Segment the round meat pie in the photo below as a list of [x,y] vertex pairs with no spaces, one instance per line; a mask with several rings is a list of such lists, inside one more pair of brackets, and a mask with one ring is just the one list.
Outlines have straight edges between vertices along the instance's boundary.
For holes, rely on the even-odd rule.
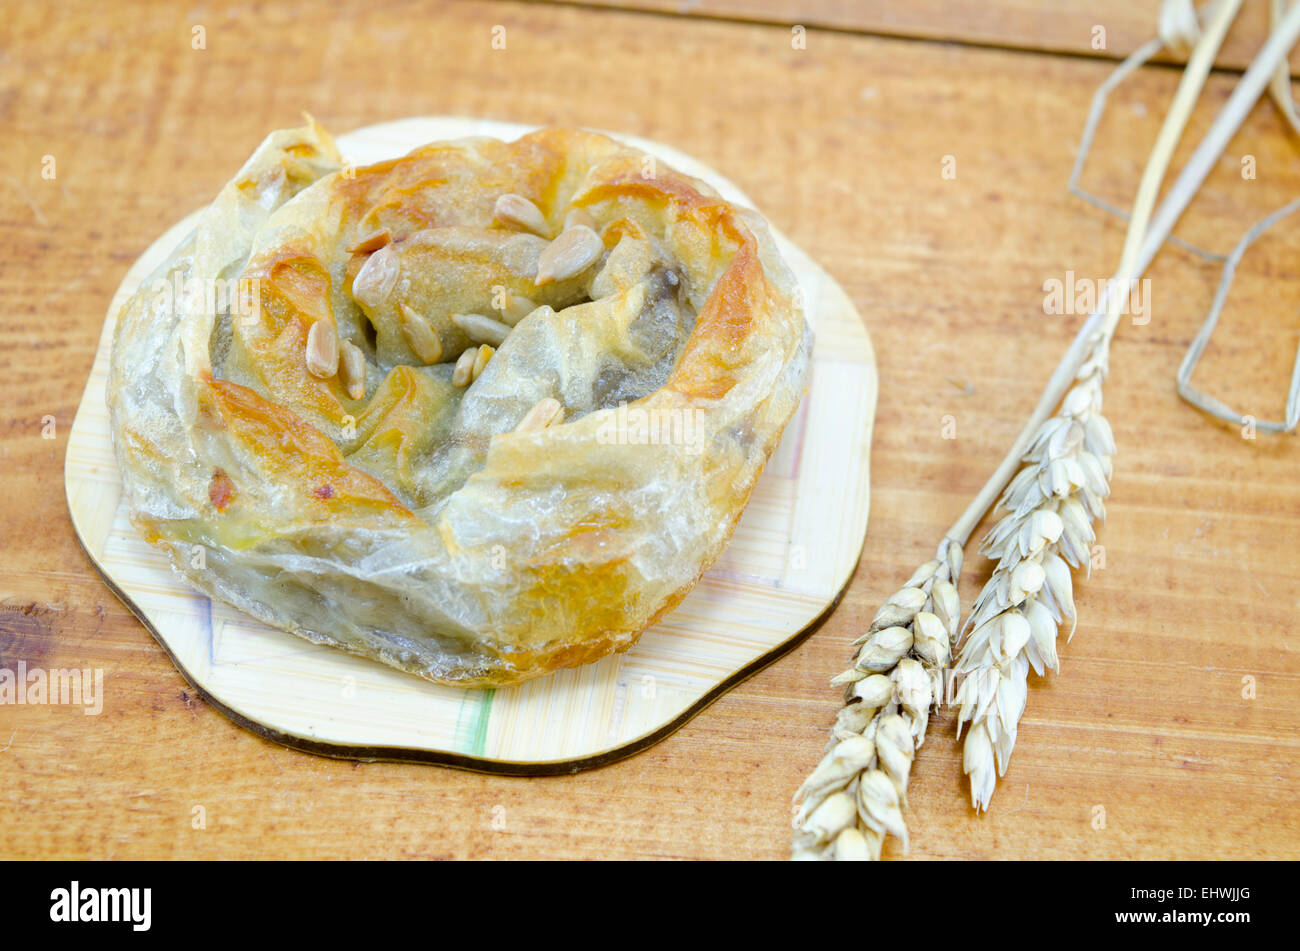
[[360,168],[344,167],[329,135],[314,123],[270,135],[200,218],[194,231],[124,307],[116,329],[108,394],[115,443],[132,521],[194,586],[274,627],[446,684],[503,686],[622,650],[681,600],[720,553],[804,389],[812,341],[788,272],[761,217],[721,199],[711,188],[601,134],[548,128],[508,143],[484,138],[432,143],[398,159]]

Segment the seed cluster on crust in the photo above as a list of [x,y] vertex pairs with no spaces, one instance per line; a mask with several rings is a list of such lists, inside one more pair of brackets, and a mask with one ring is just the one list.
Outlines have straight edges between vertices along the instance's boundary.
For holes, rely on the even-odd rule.
[[[450,320],[474,345],[460,352],[451,381],[458,387],[468,386],[479,378],[491,357],[519,322],[534,313],[554,313],[550,305],[538,305],[525,297],[499,288],[493,296],[500,306],[494,316],[471,312],[450,314]],[[534,281],[537,286],[579,277],[606,256],[606,249],[591,215],[583,209],[570,209],[560,231],[539,255]],[[334,321],[323,317],[310,324],[304,347],[304,361],[309,373],[322,380],[339,375],[349,397],[360,400],[365,391],[366,371],[362,346],[356,341],[340,338]],[[372,306],[380,306],[394,289],[396,278],[387,257],[379,254],[394,240],[390,228],[370,233],[349,248],[353,253],[370,255],[352,283],[354,296]],[[444,344],[427,319],[404,302],[398,302],[403,339],[422,364],[431,365],[444,361]],[[550,229],[541,210],[528,197],[504,192],[494,203],[494,218],[505,226],[545,237]],[[609,286],[611,276],[602,270],[592,281],[593,287]]]

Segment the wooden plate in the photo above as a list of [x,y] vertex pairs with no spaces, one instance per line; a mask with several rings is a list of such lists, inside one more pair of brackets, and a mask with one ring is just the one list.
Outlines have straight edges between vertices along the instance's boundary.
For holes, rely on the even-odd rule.
[[[131,267],[110,305],[98,351],[72,430],[64,469],[69,508],[82,545],[116,594],[153,634],[188,681],[229,718],[286,746],[332,756],[431,762],[490,772],[529,774],[572,772],[613,761],[659,741],[728,689],[793,647],[832,611],[854,571],[866,531],[869,500],[869,456],[877,383],[873,351],[864,325],[842,289],[801,251],[777,234],[784,257],[797,275],[807,316],[816,333],[810,388],[756,488],[727,550],[678,608],[627,652],[581,668],[563,670],[514,688],[473,690],[444,687],[274,630],[194,591],[170,567],[162,552],[147,545],[127,520],[104,400],[114,320],[122,303],[192,229],[197,212],[164,233]],[[362,128],[337,140],[346,160],[361,165],[397,156],[429,141],[481,134],[512,140],[532,127],[491,121],[448,117],[410,119]],[[752,205],[738,188],[708,167],[669,147],[628,136],[615,136],[716,187],[729,200]]]

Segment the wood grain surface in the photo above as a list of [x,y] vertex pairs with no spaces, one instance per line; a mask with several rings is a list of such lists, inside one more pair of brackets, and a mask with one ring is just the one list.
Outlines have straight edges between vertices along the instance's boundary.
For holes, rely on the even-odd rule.
[[[792,50],[789,26],[548,4],[343,3],[329,7],[240,3],[194,11],[160,3],[4,4],[0,88],[4,184],[0,189],[0,361],[7,389],[0,414],[0,666],[103,668],[104,712],[89,717],[73,706],[0,706],[0,855],[7,857],[785,857],[792,791],[817,761],[838,699],[828,684],[880,602],[922,562],[1009,445],[1082,317],[1043,313],[1044,281],[1109,276],[1122,247],[1123,225],[1066,193],[1073,146],[1108,61],[809,29],[806,50]],[[172,222],[208,201],[268,130],[293,123],[303,108],[337,131],[412,114],[459,113],[620,129],[673,144],[723,171],[847,289],[873,333],[881,373],[871,524],[861,564],[841,608],[812,640],[724,697],[663,743],[621,764],[567,778],[507,779],[429,767],[333,761],[285,750],[234,726],[193,696],[153,640],[113,597],[78,548],[65,509],[62,475],[66,434],[93,358],[104,307],[131,262]],[[912,858],[1300,858],[1294,789],[1300,778],[1300,674],[1295,617],[1300,607],[1300,495],[1295,437],[1244,439],[1240,428],[1212,424],[1176,398],[1173,374],[1219,282],[1218,266],[1178,249],[1165,249],[1151,270],[1150,322],[1120,329],[1106,401],[1120,447],[1100,570],[1077,584],[1080,628],[1061,652],[1062,675],[1033,681],[1014,759],[987,815],[975,817],[968,804],[949,710],[938,713],[912,776]],[[1299,221],[1284,222],[1248,254],[1196,381],[1246,411],[1277,418],[1300,331]],[[1270,105],[1258,106],[1191,210],[1179,233],[1217,251],[1300,190],[1300,156]],[[1084,184],[1127,204],[1178,73],[1145,69],[1115,94]],[[1190,136],[1195,142],[1237,77],[1214,75]],[[969,602],[989,570],[970,550],[962,591]],[[493,49],[493,27],[505,26],[506,49]],[[1256,178],[1242,179],[1242,157],[1253,156]]]
[[[844,31],[1120,59],[1156,35],[1161,0],[992,0],[957,2],[950,0],[575,0],[582,5],[637,9],[669,14],[785,25],[788,31],[797,25]],[[1247,0],[1216,62],[1225,69],[1244,69],[1260,46],[1268,28],[1269,12],[1266,0]],[[1186,50],[1165,50],[1152,59],[1157,62],[1184,62]],[[1291,55],[1292,67],[1300,67],[1300,50]]]

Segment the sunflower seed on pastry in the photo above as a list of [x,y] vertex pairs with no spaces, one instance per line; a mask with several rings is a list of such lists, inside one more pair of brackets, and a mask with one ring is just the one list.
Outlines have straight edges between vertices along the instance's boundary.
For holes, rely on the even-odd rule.
[[350,341],[344,340],[341,343],[340,377],[350,397],[355,400],[363,399],[365,393],[366,363],[362,351]]
[[463,331],[470,340],[476,343],[485,343],[494,346],[500,346],[509,334],[512,327],[502,322],[477,313],[467,313],[463,314],[453,314],[451,318],[452,322]]
[[476,381],[483,372],[495,351],[493,347],[487,344],[482,344],[477,349],[471,371],[471,382]]
[[564,412],[563,406],[554,398],[546,397],[536,403],[528,412],[515,428],[514,432],[519,433],[538,431],[563,422]]
[[400,269],[398,259],[390,244],[372,253],[355,276],[352,285],[352,293],[354,298],[365,307],[378,308],[389,298],[397,281]]
[[503,305],[498,311],[502,322],[512,327],[538,307],[536,303],[528,298],[518,295],[506,293],[504,296]]
[[403,337],[409,347],[424,364],[432,364],[441,361],[443,348],[439,337],[426,320],[403,302],[399,307],[401,314],[401,328]]
[[453,371],[452,380],[453,385],[457,387],[465,387],[473,381],[473,369],[477,359],[479,348],[471,347],[463,351],[456,363]]
[[330,320],[321,319],[314,322],[309,329],[306,342],[305,354],[308,371],[314,376],[323,379],[331,378],[337,373],[339,361],[339,343],[337,333]]
[[552,282],[565,280],[579,274],[596,262],[604,251],[604,245],[600,238],[591,228],[584,225],[579,225],[567,230],[549,244],[539,257],[535,284],[539,287]]
[[535,203],[519,194],[505,193],[497,199],[494,208],[494,217],[505,224],[528,231],[543,237],[549,237],[550,230],[545,217]]

